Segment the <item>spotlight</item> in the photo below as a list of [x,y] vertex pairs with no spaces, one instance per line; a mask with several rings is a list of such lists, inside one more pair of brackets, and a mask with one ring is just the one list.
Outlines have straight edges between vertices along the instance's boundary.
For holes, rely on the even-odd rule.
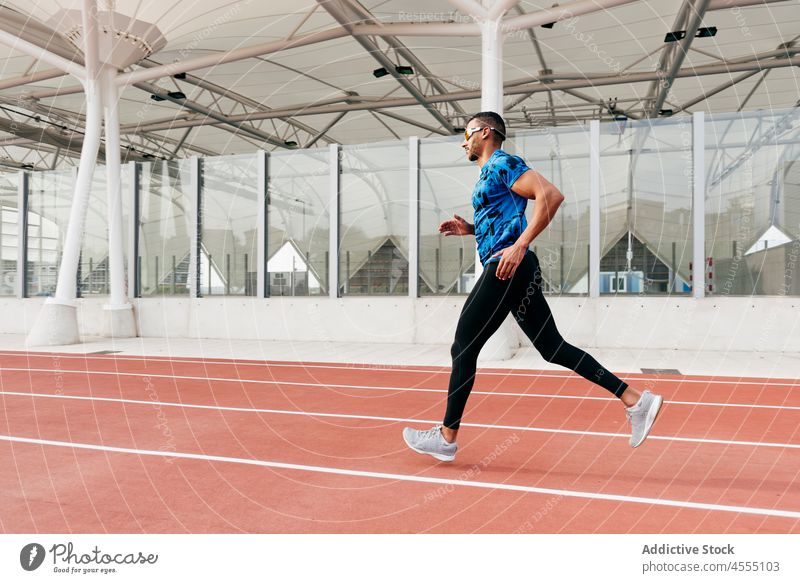
[[151,94],[150,98],[155,101],[159,102],[161,101],[165,101],[165,98],[155,94]]
[[541,25],[542,28],[551,29],[554,27],[555,22],[550,22],[552,23],[549,23]]
[[712,26],[713,27],[703,27],[698,29],[695,35],[696,38],[711,37],[715,36],[717,32],[717,28]]
[[299,144],[295,141],[290,140],[284,142],[285,145],[290,148],[296,148],[298,145]]
[[388,75],[388,71],[384,68],[383,67],[378,69],[373,70],[373,76],[377,78],[384,77],[382,76]]
[[668,117],[673,115],[674,113],[673,109],[663,109],[659,110],[659,115],[662,116]]
[[186,74],[185,72],[181,72],[172,76],[176,79],[182,80],[186,79]]
[[403,75],[413,75],[414,73],[413,68],[410,66],[400,65],[395,67],[396,72]]
[[674,42],[683,39],[686,35],[685,29],[680,31],[676,31],[667,33],[664,40],[665,43]]
[[167,94],[170,98],[177,99],[186,99],[186,95],[183,92],[179,91],[172,91]]

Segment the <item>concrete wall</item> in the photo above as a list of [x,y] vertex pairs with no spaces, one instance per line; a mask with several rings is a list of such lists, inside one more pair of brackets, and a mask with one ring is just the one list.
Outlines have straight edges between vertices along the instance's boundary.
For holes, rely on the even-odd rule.
[[[197,299],[167,297],[136,299],[135,305],[139,335],[147,337],[232,338],[289,341],[338,341],[396,343],[448,344],[452,341],[458,316],[464,301],[464,297],[415,299],[381,297],[337,299],[287,297],[264,299],[226,297]],[[704,299],[632,296],[615,298],[552,297],[547,298],[561,332],[569,342],[582,347],[624,348],[783,351],[800,351],[800,297],[729,297]],[[45,298],[0,298],[0,333],[26,334],[30,330]],[[105,314],[102,308],[105,298],[78,299],[78,317],[81,335],[101,336]],[[515,325],[506,327],[525,345],[530,345]]]

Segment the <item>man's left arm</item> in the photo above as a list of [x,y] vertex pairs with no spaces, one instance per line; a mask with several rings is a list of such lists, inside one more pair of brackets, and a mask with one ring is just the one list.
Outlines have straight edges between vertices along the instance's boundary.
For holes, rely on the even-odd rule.
[[517,240],[514,245],[498,252],[496,256],[502,254],[496,273],[498,278],[507,279],[513,276],[518,266],[521,262],[529,246],[533,241],[551,222],[564,199],[563,194],[551,183],[536,171],[528,169],[511,185],[511,190],[520,196],[536,201],[532,218],[526,229]]

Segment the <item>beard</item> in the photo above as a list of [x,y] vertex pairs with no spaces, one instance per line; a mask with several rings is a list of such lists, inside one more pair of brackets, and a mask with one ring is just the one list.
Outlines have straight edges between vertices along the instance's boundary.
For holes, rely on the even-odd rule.
[[469,152],[468,155],[468,160],[472,162],[474,162],[478,160],[478,155],[473,152]]

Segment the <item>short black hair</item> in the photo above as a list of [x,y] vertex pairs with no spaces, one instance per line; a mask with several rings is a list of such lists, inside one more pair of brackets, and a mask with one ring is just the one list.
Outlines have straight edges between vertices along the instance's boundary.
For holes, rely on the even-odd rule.
[[491,111],[485,111],[474,114],[467,122],[467,126],[471,120],[477,120],[482,122],[493,129],[500,139],[501,142],[506,139],[506,127],[503,118],[495,112]]

